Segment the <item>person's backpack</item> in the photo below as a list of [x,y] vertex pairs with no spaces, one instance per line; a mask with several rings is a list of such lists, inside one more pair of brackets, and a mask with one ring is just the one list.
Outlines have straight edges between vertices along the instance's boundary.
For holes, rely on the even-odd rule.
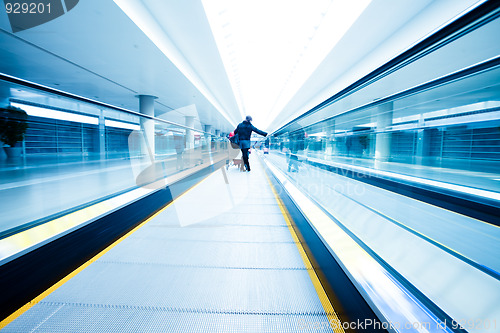
[[229,142],[230,141],[233,148],[235,149],[239,148],[239,138],[238,134],[237,134],[233,135],[233,136],[229,138]]

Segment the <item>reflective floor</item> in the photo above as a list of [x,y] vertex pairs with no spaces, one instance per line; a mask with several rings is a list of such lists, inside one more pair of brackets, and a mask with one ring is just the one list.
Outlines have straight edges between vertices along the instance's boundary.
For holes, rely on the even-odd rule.
[[[0,160],[0,234],[39,221],[52,219],[61,214],[123,192],[137,187],[139,173],[152,163],[147,159],[128,159],[123,158],[107,159],[83,159],[70,156],[60,157],[34,157],[19,160],[5,159]],[[190,160],[189,154],[185,153],[184,162],[181,169],[176,155],[165,156],[156,162],[160,165],[161,173],[158,177],[174,174],[193,166],[210,160]],[[210,158],[218,158],[218,153],[213,153]],[[19,204],[21,199],[23,204]]]
[[[5,231],[23,224],[50,216],[109,195],[134,187],[135,183],[129,160],[111,160],[87,162],[76,162],[62,163],[59,159],[56,163],[48,163],[37,166],[7,167],[0,170],[0,200],[2,208],[0,214],[0,232]],[[19,201],[22,197],[23,204],[19,206]]]

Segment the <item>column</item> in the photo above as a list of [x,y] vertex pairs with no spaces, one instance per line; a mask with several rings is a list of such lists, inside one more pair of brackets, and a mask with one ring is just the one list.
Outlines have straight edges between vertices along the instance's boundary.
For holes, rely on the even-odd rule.
[[422,164],[422,162],[424,155],[424,128],[423,130],[424,121],[423,114],[420,114],[417,131],[416,153],[415,156],[415,164]]
[[[186,149],[189,150],[193,149],[194,147],[194,134],[192,130],[190,129],[186,129]],[[194,116],[185,116],[185,126],[191,128],[195,127],[194,126],[194,122],[195,118]]]
[[105,159],[106,157],[106,147],[105,142],[106,144],[105,129],[105,124],[104,111],[100,109],[98,124],[99,147],[99,151],[100,159]]
[[[4,107],[8,106],[10,101],[9,102],[10,90],[9,88],[0,86],[0,107]],[[7,155],[5,153],[3,148],[4,144],[1,140],[0,143],[0,159],[3,159],[7,157]]]
[[390,158],[391,137],[391,133],[385,132],[392,124],[393,116],[393,102],[389,102],[378,107],[376,119],[376,136],[375,159],[379,161],[386,161]]
[[[154,120],[145,117],[141,117],[141,129],[143,133],[146,144],[145,148],[143,153],[149,154],[150,159],[154,159],[155,153],[155,125]],[[147,95],[139,95],[140,113],[145,115],[154,117],[154,102],[155,96]]]
[[215,134],[217,142],[216,141],[216,146],[215,146],[218,151],[221,147],[222,149],[222,141],[220,140],[221,132],[219,129],[215,129]]
[[211,135],[212,129],[212,125],[206,125],[205,124],[204,129],[206,133],[204,134],[205,138],[207,153],[208,151],[210,161],[213,162],[211,153],[212,151],[212,139]]
[[327,121],[323,129],[325,136],[324,146],[323,150],[324,154],[324,158],[328,160],[331,160],[332,158],[336,153],[335,128],[335,119],[334,119]]
[[204,125],[204,130],[206,133],[204,134],[206,143],[209,148],[208,147],[209,151],[211,146],[211,141],[212,125]]

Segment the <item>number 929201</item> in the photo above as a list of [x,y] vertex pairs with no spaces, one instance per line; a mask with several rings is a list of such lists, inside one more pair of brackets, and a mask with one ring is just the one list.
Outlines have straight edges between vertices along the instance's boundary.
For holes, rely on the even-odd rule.
[[13,2],[15,3],[5,3],[5,7],[7,14],[51,14],[51,4],[49,3],[46,4],[41,2],[39,3]]

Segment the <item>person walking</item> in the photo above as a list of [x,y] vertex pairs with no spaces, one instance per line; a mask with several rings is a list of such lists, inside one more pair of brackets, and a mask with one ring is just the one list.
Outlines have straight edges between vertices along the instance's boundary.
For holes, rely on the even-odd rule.
[[267,133],[258,129],[251,124],[252,118],[251,116],[246,116],[246,119],[238,125],[236,129],[234,130],[234,134],[238,134],[239,141],[239,145],[242,152],[242,156],[246,171],[250,171],[249,156],[249,150],[251,146],[250,138],[253,131],[265,137]]

